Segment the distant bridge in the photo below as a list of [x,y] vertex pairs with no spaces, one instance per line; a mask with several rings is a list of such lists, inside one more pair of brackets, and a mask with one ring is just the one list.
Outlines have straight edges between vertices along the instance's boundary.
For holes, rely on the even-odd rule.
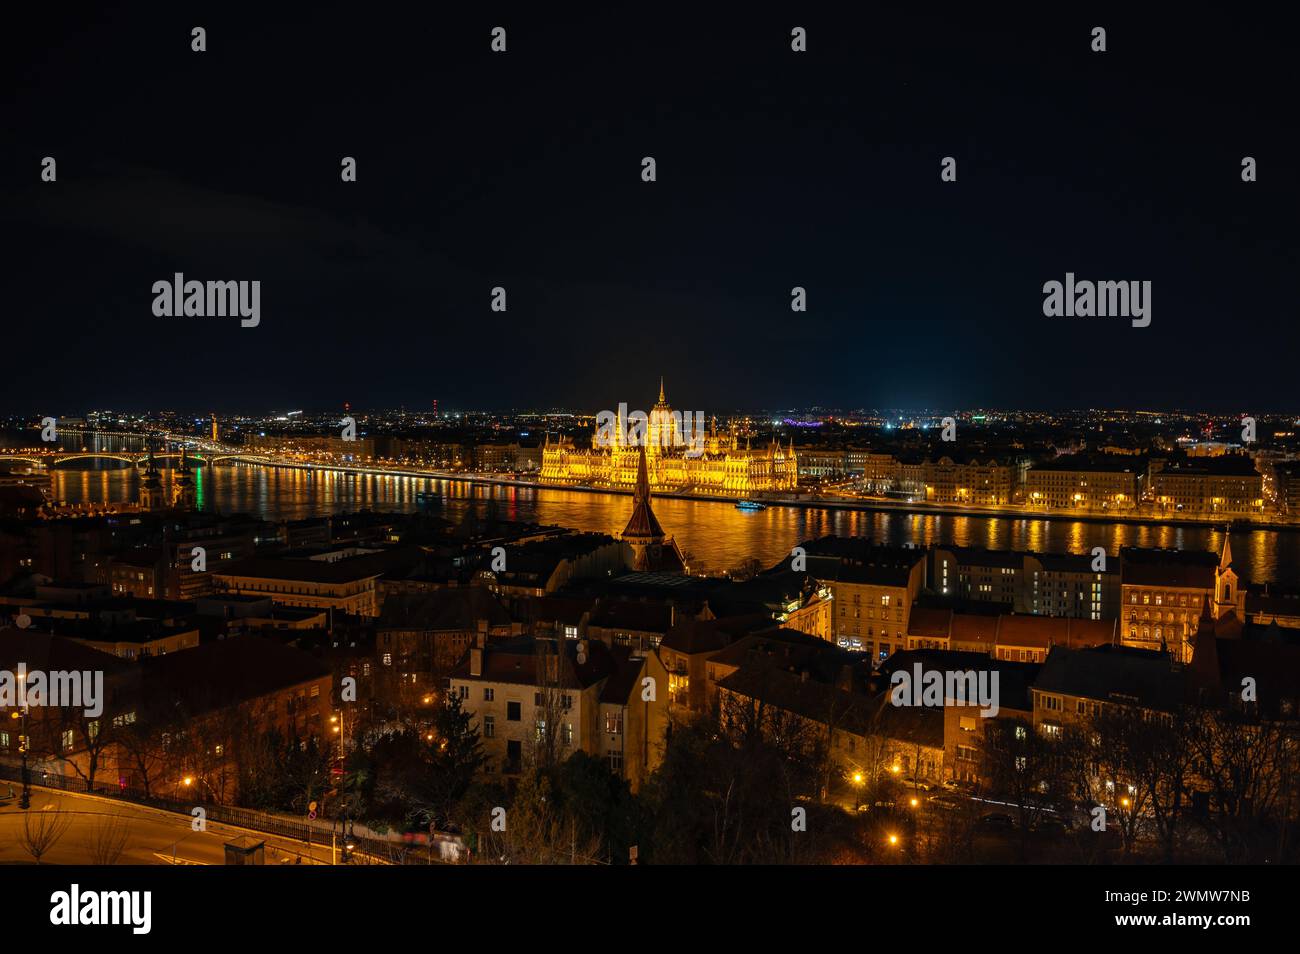
[[[21,461],[37,466],[55,467],[72,461],[87,460],[112,460],[137,467],[147,463],[150,455],[137,452],[121,453],[117,452],[26,450],[10,454],[0,453],[0,461]],[[243,461],[252,463],[271,464],[272,460],[264,455],[231,452],[206,455],[186,452],[185,458],[201,463],[214,464],[225,461]],[[152,455],[156,462],[171,459],[179,461],[182,456],[181,452],[163,452]]]
[[[81,434],[102,437],[116,437],[144,441],[152,441],[193,448],[186,456],[201,464],[241,463],[311,472],[333,472],[367,476],[382,476],[427,479],[459,479],[473,482],[477,478],[430,470],[376,463],[325,461],[279,456],[273,453],[248,453],[237,447],[197,437],[191,434],[174,434],[163,432],[116,432],[86,429],[58,428],[58,434]],[[137,467],[147,462],[149,455],[143,451],[93,451],[84,448],[78,451],[41,447],[14,448],[11,453],[0,453],[0,461],[21,461],[49,469],[71,461],[90,459],[112,460]],[[179,451],[154,452],[155,460],[181,457]],[[494,477],[478,478],[483,482],[499,482]]]

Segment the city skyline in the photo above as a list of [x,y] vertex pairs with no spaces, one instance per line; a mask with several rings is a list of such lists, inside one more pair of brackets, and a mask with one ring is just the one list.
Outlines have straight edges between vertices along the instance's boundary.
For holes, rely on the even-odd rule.
[[[362,405],[345,399],[335,406],[291,404],[232,407],[215,401],[205,405],[125,404],[100,398],[86,402],[56,401],[28,407],[19,402],[0,409],[0,420],[33,417],[49,411],[75,412],[74,416],[117,414],[125,418],[143,419],[160,415],[192,415],[195,421],[210,419],[211,414],[233,418],[292,420],[296,416],[309,419],[348,412],[364,415],[404,414],[432,419],[449,419],[455,415],[570,415],[591,417],[622,404],[635,408],[643,391],[649,396],[653,389],[623,388],[621,400],[606,401],[607,407],[590,399],[570,405],[554,403],[523,403],[510,405],[452,404],[433,397],[420,404]],[[1282,418],[1300,416],[1300,407],[1243,405],[1215,408],[1205,405],[1180,405],[1170,404],[1136,407],[1093,405],[994,405],[958,403],[948,405],[897,404],[893,405],[844,404],[832,405],[815,402],[806,404],[770,405],[723,402],[709,412],[728,415],[797,414],[826,419],[899,414],[918,418],[946,413],[1007,415],[1113,415],[1140,420],[1161,415],[1193,418],[1228,419],[1238,412]],[[652,397],[641,397],[639,403],[647,408],[653,405]]]

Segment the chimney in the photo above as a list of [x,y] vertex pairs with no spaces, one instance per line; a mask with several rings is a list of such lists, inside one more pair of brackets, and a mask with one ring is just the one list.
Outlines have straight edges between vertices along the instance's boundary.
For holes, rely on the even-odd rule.
[[475,646],[470,649],[470,673],[471,677],[481,677],[483,670],[483,659],[484,649],[480,646]]

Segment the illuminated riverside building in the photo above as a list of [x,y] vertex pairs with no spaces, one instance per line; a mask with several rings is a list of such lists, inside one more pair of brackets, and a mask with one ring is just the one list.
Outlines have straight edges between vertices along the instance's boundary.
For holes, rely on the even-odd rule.
[[705,436],[697,433],[689,422],[689,413],[676,416],[665,398],[662,382],[658,400],[646,421],[643,439],[620,418],[607,441],[599,428],[593,433],[592,448],[578,448],[570,438],[546,439],[542,455],[541,484],[556,486],[584,485],[632,490],[637,482],[640,450],[644,446],[649,485],[652,490],[744,495],[755,492],[793,490],[797,488],[798,460],[792,442],[785,448],[775,440],[755,449],[747,438],[742,446],[734,431],[719,436],[715,421]]
[[1135,457],[1068,455],[1039,465],[1027,471],[1026,502],[1030,508],[1050,510],[1121,511],[1134,509],[1141,498],[1145,484],[1145,460]]
[[1264,511],[1263,477],[1250,457],[1237,454],[1227,454],[1217,457],[1208,457],[1171,464],[1152,461],[1150,477],[1151,485],[1150,493],[1157,510],[1164,512],[1172,511],[1193,514],[1220,514],[1232,516],[1258,515]]
[[372,459],[375,455],[375,443],[373,438],[361,437],[354,440],[344,440],[340,437],[317,435],[281,435],[263,436],[250,436],[245,439],[244,446],[247,451],[257,453],[285,454],[303,456],[330,456],[345,459]]
[[987,505],[1004,505],[1012,503],[1016,485],[1014,467],[990,458],[985,460],[976,458],[960,461],[944,456],[937,461],[924,464],[925,498],[928,502]]

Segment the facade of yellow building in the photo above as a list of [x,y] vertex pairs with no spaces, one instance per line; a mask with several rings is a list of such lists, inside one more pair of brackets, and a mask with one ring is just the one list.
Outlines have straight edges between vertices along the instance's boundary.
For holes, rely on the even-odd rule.
[[586,486],[632,491],[637,481],[641,446],[645,448],[650,489],[657,492],[669,491],[742,495],[763,491],[793,490],[797,487],[798,461],[792,442],[783,448],[775,439],[756,449],[747,437],[743,443],[734,433],[718,434],[715,421],[705,434],[702,414],[675,413],[665,399],[662,383],[658,401],[648,415],[618,413],[611,427],[608,420],[596,427],[590,449],[577,447],[571,437],[547,438],[543,448],[540,483],[551,486]]
[[1121,639],[1124,646],[1153,650],[1167,649],[1180,662],[1190,662],[1199,621],[1207,605],[1212,617],[1217,620],[1230,612],[1245,620],[1246,593],[1232,567],[1233,558],[1227,537],[1217,563],[1213,554],[1190,551],[1139,551],[1131,549],[1122,550]]
[[1108,455],[1098,458],[1089,458],[1084,455],[1068,455],[1030,469],[1027,476],[1026,502],[1030,508],[1052,510],[1118,511],[1135,509],[1144,493],[1146,479],[1144,463],[1130,456]]

